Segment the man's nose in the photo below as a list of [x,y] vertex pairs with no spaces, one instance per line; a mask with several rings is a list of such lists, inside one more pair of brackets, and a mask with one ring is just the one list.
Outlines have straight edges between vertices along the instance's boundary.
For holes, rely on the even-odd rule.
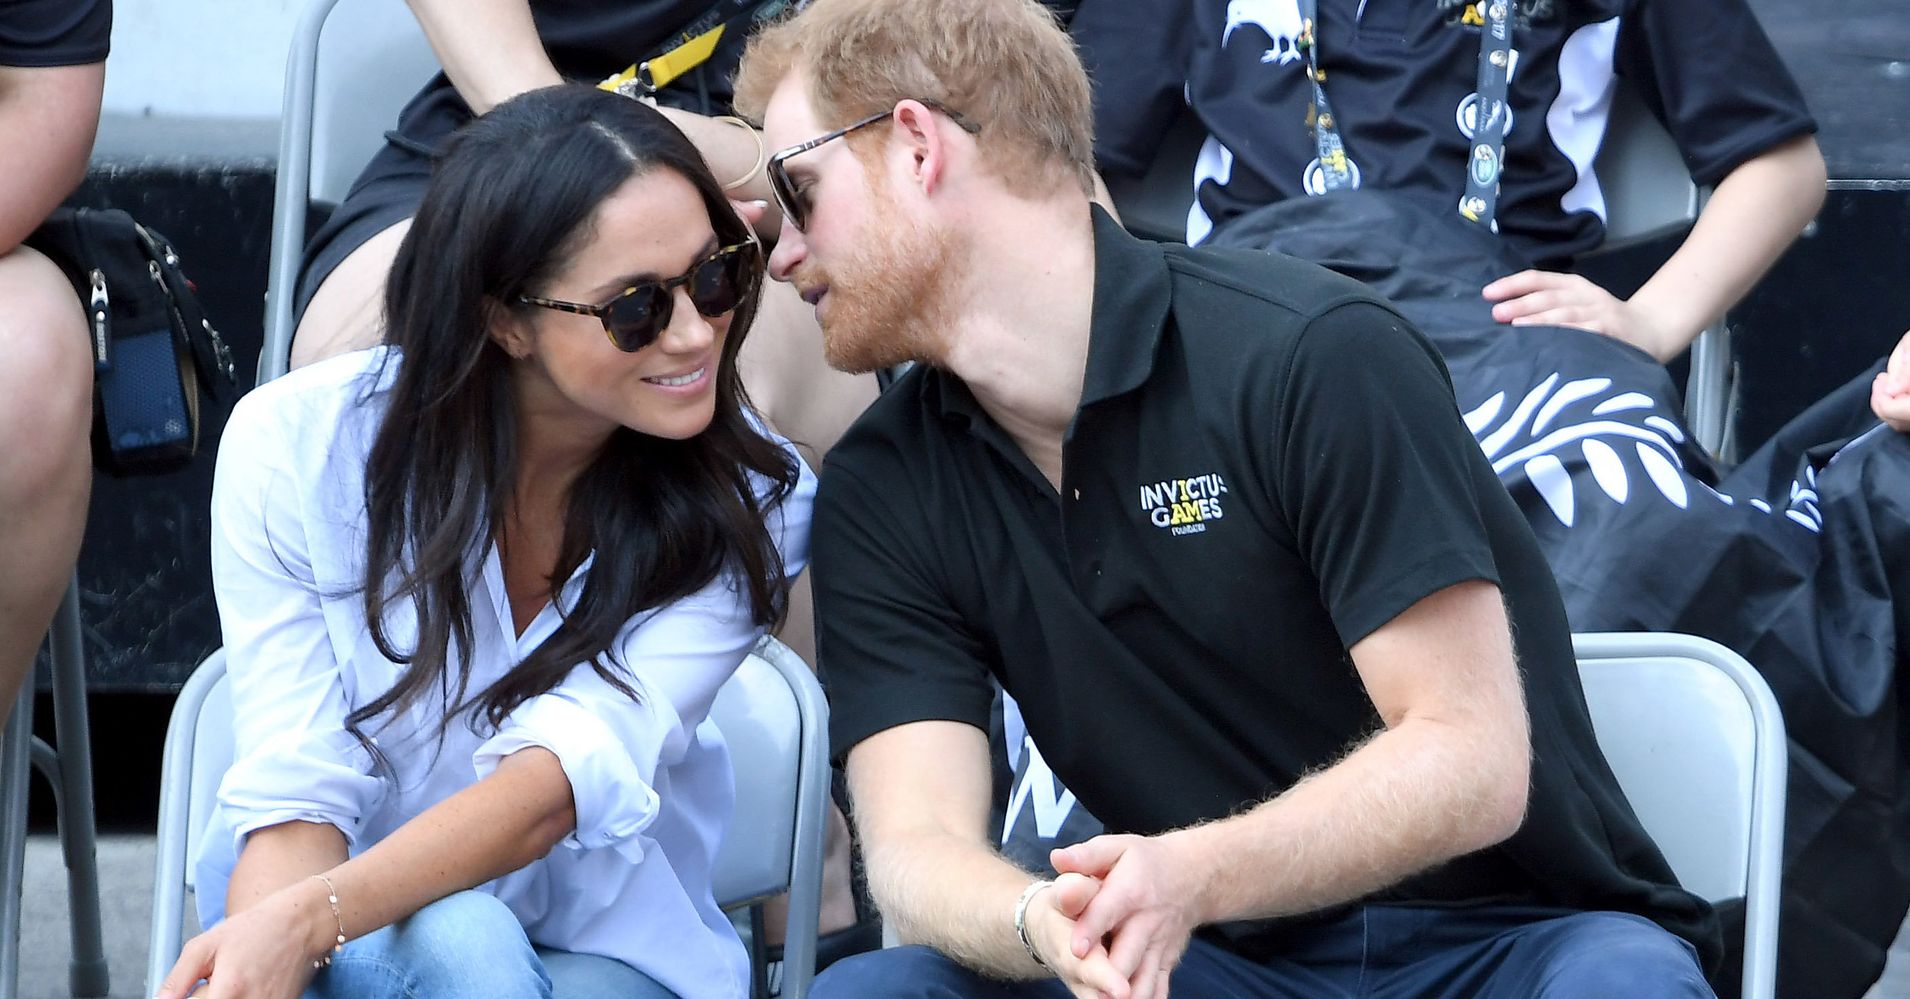
[[768,272],[773,279],[788,282],[794,269],[806,258],[806,246],[802,233],[784,216],[779,233],[777,243],[768,260]]

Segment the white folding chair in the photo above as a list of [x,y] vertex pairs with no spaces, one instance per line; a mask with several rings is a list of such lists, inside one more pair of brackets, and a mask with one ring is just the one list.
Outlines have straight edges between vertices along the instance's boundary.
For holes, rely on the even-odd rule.
[[403,107],[439,69],[437,59],[409,8],[397,0],[314,0],[304,12],[294,34],[283,95],[280,145],[268,274],[266,315],[258,381],[262,383],[287,371],[294,324],[293,310],[310,206],[334,206],[342,200],[356,176],[382,144],[384,131],[393,128]]
[[[714,883],[717,900],[726,910],[752,906],[787,890],[789,897],[781,996],[804,999],[813,977],[824,847],[824,805],[829,793],[826,699],[808,665],[781,643],[766,637],[719,692],[711,712],[729,745],[735,771],[736,805],[731,827],[716,857]],[[180,692],[169,723],[164,752],[146,994],[153,994],[181,951],[185,927],[187,894],[193,889],[191,862],[233,755],[232,712],[224,649],[204,661]]]
[[[1609,252],[1688,229],[1695,219],[1702,199],[1672,139],[1629,86],[1615,87],[1610,122],[1593,167],[1606,200],[1606,236],[1597,253]],[[1140,178],[1112,178],[1108,190],[1130,232],[1165,242],[1183,240],[1194,192],[1190,179],[1206,132],[1192,111],[1183,109],[1163,138],[1146,174]],[[1720,323],[1702,333],[1692,346],[1686,396],[1686,415],[1695,440],[1711,454],[1729,460],[1735,395],[1727,327]]]
[[1661,633],[1605,633],[1573,635],[1581,677],[1598,743],[1638,817],[1686,889],[1711,901],[1745,899],[1742,995],[1747,999],[1772,999],[1775,989],[1787,760],[1784,724],[1776,701],[1761,676],[1744,659],[1717,643],[1691,636]]

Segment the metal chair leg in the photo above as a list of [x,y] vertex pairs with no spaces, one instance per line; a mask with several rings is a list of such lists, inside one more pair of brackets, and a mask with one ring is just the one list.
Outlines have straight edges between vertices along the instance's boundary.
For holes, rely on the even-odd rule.
[[21,919],[27,810],[27,788],[32,736],[33,684],[30,673],[11,712],[4,734],[0,739],[0,999],[15,999],[18,987]]
[[109,974],[103,943],[89,727],[86,708],[86,675],[77,581],[75,576],[56,615],[51,635],[51,665],[59,766],[58,825],[68,881],[71,954],[69,977],[71,996],[92,999],[109,995]]

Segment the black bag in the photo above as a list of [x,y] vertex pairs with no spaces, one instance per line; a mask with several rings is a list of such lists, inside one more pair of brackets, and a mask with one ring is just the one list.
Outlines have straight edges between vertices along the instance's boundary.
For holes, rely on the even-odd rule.
[[96,468],[116,475],[157,474],[184,468],[197,451],[203,400],[222,398],[234,382],[232,353],[207,319],[169,241],[118,209],[60,208],[25,241],[64,270],[86,309],[96,367],[93,448]]

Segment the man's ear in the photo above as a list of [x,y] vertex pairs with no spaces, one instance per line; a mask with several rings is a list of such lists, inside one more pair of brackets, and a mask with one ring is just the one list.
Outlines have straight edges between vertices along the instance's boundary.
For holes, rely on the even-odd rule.
[[512,358],[522,360],[530,355],[532,348],[532,334],[530,320],[521,311],[509,308],[494,299],[486,299],[485,320],[486,334]]
[[907,161],[908,176],[926,194],[932,194],[943,183],[951,148],[943,139],[942,127],[943,123],[927,106],[916,100],[904,100],[898,103],[894,113],[894,137],[901,142]]

